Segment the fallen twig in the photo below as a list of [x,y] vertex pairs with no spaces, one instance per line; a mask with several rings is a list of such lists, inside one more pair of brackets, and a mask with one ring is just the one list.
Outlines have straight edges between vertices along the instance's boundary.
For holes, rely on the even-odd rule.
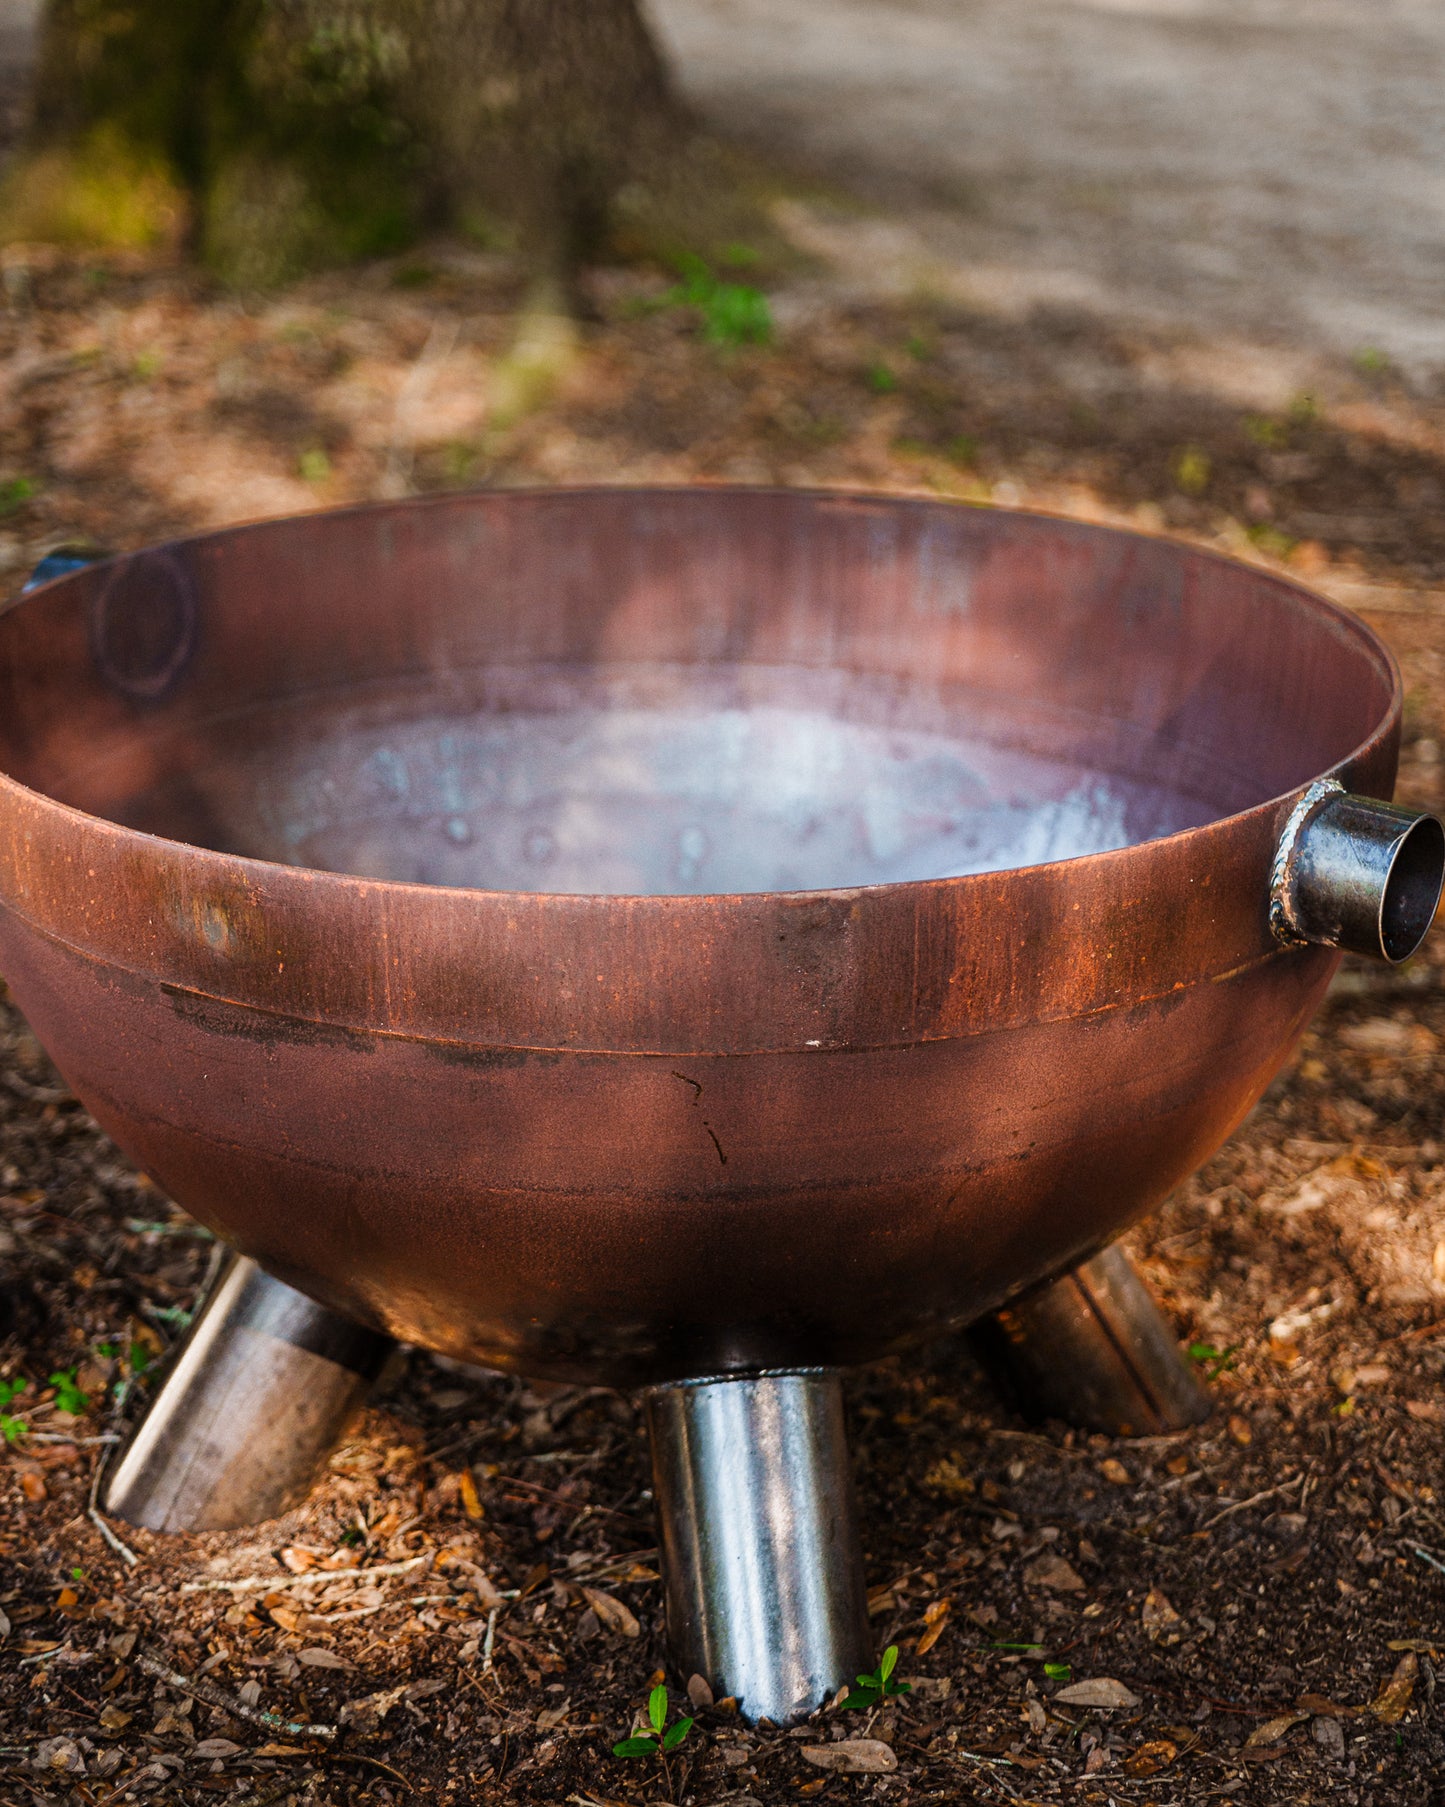
[[1229,1516],[1257,1505],[1291,1490],[1300,1484],[1301,1477],[1296,1476],[1269,1489],[1227,1506],[1199,1527],[1195,1535],[1208,1530]]
[[127,1546],[106,1522],[97,1505],[99,1486],[106,1468],[106,1458],[103,1454],[96,1462],[92,1476],[86,1513],[87,1517],[100,1533],[107,1546],[129,1567],[133,1568],[139,1564],[140,1557]]
[[183,1594],[205,1591],[241,1592],[254,1591],[270,1591],[299,1586],[329,1583],[336,1580],[382,1578],[406,1573],[432,1560],[432,1552],[427,1552],[417,1557],[390,1564],[329,1570],[319,1568],[285,1576],[251,1576],[233,1579],[200,1580],[183,1583],[179,1591]]
[[275,1713],[249,1706],[237,1697],[208,1681],[183,1675],[151,1656],[143,1653],[138,1660],[143,1671],[168,1685],[232,1716],[270,1731],[293,1737],[306,1737],[330,1741],[338,1737],[338,1727],[331,1725],[287,1721]]

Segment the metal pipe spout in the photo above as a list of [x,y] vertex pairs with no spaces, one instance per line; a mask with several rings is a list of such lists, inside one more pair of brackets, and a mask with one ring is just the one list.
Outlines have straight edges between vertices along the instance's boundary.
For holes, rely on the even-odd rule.
[[872,1664],[862,1563],[839,1377],[833,1371],[813,1370],[735,1376],[654,1387],[645,1395],[666,1593],[667,1632],[673,1662],[680,1676],[703,1675],[717,1697],[736,1697],[743,1719],[784,1724],[813,1711]]
[[1346,792],[1336,780],[1322,780],[1310,786],[1289,816],[1279,843],[1271,884],[1271,924],[1277,939],[1289,946],[1315,942],[1398,965],[1416,952],[1433,922],[1445,880],[1445,829],[1435,816]]

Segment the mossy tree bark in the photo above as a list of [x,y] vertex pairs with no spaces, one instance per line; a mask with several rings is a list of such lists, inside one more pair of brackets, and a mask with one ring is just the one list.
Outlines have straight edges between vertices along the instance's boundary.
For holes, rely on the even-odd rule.
[[183,224],[199,254],[229,280],[250,285],[271,283],[320,265],[395,249],[421,229],[452,224],[520,247],[541,270],[565,277],[625,212],[666,181],[691,134],[635,0],[51,0],[45,17],[30,153],[10,182],[11,233],[134,241]]

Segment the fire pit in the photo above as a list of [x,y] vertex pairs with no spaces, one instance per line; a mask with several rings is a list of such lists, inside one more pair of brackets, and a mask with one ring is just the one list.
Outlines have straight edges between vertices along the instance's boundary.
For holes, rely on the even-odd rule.
[[[36,1031],[96,1118],[180,1203],[251,1258],[196,1363],[215,1362],[227,1337],[266,1336],[365,1379],[391,1337],[528,1375],[647,1387],[674,1648],[756,1717],[805,1711],[868,1661],[836,1370],[979,1316],[1085,1262],[1215,1149],[1255,1101],[1321,999],[1341,946],[1400,960],[1423,938],[1438,899],[1445,840],[1437,823],[1374,802],[1393,786],[1400,694],[1389,656],[1356,620],[1274,577],[1183,547],[1061,521],[892,499],[720,490],[486,494],[357,510],[216,533],[62,575],[0,617],[0,964]],[[227,1442],[213,1399],[185,1461]],[[262,1372],[227,1344],[233,1402]],[[140,1438],[153,1478],[182,1431]],[[331,1425],[355,1388],[316,1408]]]

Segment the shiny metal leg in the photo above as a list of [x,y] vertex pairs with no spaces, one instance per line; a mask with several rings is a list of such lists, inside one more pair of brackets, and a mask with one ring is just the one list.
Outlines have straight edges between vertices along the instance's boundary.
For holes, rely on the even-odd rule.
[[971,1336],[979,1357],[1030,1416],[1058,1418],[1084,1428],[1121,1436],[1166,1434],[1202,1422],[1211,1411],[1208,1396],[1181,1353],[1168,1325],[1124,1252],[1115,1244],[1048,1286],[1022,1298],[973,1329]]
[[860,1545],[839,1378],[829,1371],[799,1371],[689,1382],[653,1388],[645,1395],[666,1593],[667,1632],[678,1675],[703,1675],[718,1697],[734,1696],[744,1719],[782,1724],[812,1711],[872,1664]]
[[236,1258],[205,1302],[147,1411],[119,1455],[103,1486],[102,1510],[124,1521],[158,1531],[230,1529],[275,1517],[301,1501],[395,1346],[391,1339],[341,1317],[263,1272],[250,1259]]

